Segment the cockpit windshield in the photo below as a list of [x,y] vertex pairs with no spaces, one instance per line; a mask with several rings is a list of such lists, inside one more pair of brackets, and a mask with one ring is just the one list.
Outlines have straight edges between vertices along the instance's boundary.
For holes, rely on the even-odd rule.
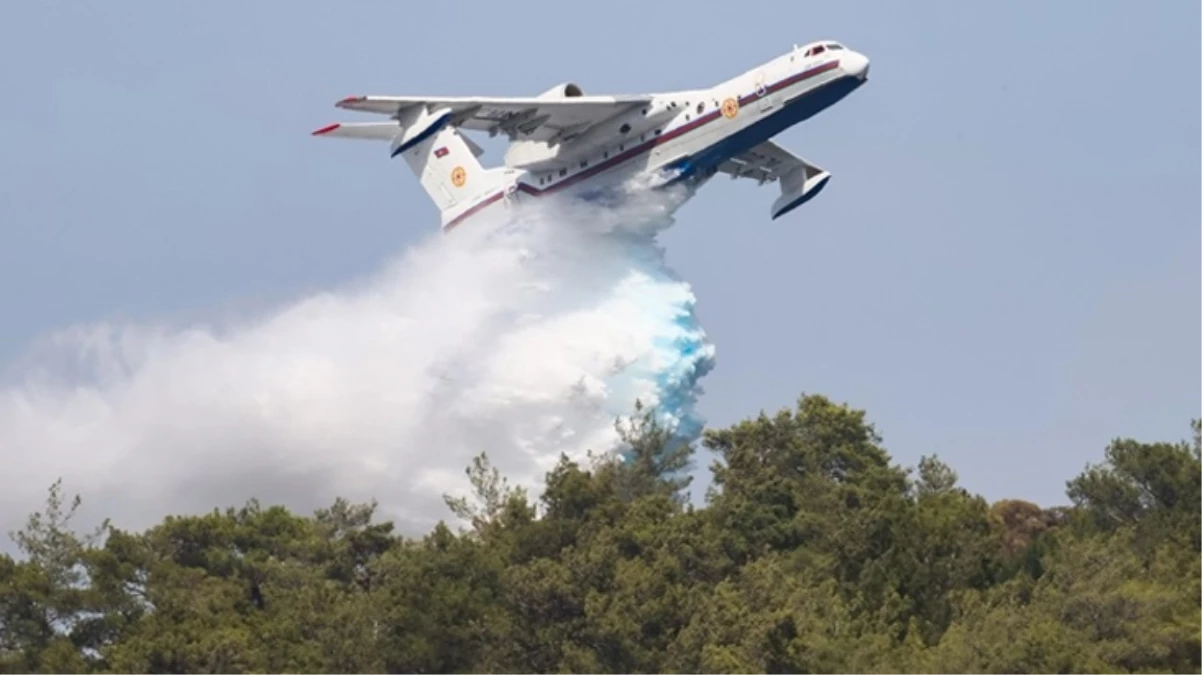
[[814,45],[806,49],[804,56],[809,57],[820,55],[828,50],[832,51],[845,49],[842,45],[832,42]]

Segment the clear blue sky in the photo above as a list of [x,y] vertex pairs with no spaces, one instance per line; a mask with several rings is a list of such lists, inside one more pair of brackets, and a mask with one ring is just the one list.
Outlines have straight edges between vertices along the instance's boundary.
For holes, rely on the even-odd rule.
[[436,219],[418,184],[373,145],[314,141],[308,131],[349,116],[331,105],[351,93],[531,95],[569,79],[598,94],[706,87],[811,39],[836,38],[873,59],[870,85],[778,141],[835,174],[823,196],[779,222],[766,216],[776,188],[717,180],[683,210],[666,240],[671,264],[696,288],[701,319],[718,349],[718,368],[707,377],[702,410],[715,426],[791,404],[805,390],[866,408],[896,460],[913,465],[921,454],[938,453],[957,469],[965,486],[988,496],[1063,502],[1063,485],[1117,435],[1174,440],[1188,436],[1188,419],[1200,415],[1199,4],[1187,2],[878,2],[326,3],[291,0],[247,3],[8,3],[0,27],[0,148],[0,364],[10,364],[40,335],[83,321],[153,319],[274,301],[355,278],[429,232],[406,224]]

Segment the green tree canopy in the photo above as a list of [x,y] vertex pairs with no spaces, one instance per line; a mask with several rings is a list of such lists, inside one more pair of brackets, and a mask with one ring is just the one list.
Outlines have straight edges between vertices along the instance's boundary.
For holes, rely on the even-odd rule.
[[1045,507],[1016,498],[991,503],[961,486],[955,470],[937,456],[922,456],[913,468],[895,464],[864,411],[808,394],[786,409],[707,431],[703,443],[714,452],[713,485],[702,505],[686,499],[695,448],[677,443],[641,405],[618,428],[626,447],[583,464],[561,456],[536,499],[508,481],[482,451],[466,469],[470,493],[446,496],[451,519],[420,537],[403,537],[377,518],[376,505],[339,501],[309,516],[255,502],[202,514],[173,516],[140,533],[109,526],[81,535],[71,526],[80,498],[65,499],[61,483],[51,485],[45,507],[13,534],[18,556],[0,555],[0,672],[1202,672],[1201,429],[1194,421],[1192,444],[1117,439],[1067,484],[1068,505]]

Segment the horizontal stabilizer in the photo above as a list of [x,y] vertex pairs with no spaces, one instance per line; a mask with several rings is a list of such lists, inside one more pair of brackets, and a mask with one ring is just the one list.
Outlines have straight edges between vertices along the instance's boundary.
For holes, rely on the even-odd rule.
[[[311,135],[318,136],[384,141],[392,141],[402,132],[402,128],[397,121],[388,122],[356,123],[335,123],[314,131]],[[484,149],[465,135],[462,139],[474,156],[479,157],[484,153]]]
[[313,136],[319,136],[387,141],[391,141],[403,130],[396,121],[390,122],[352,123],[335,123],[312,132]]

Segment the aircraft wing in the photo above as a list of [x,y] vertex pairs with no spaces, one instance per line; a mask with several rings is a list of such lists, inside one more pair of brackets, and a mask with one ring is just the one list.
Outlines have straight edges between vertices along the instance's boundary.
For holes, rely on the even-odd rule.
[[514,97],[433,97],[359,96],[346,98],[336,104],[337,108],[397,117],[407,109],[419,106],[431,109],[450,109],[454,117],[452,124],[468,130],[487,131],[491,135],[506,133],[511,139],[554,141],[565,140],[582,132],[593,125],[638,106],[650,104],[653,98],[649,96],[582,96],[558,98]]
[[718,170],[728,174],[733,178],[750,178],[762,183],[774,181],[796,169],[806,167],[815,171],[820,169],[771,141],[767,141],[740,155],[735,156],[719,165]]
[[776,219],[816,196],[825,186],[831,176],[829,172],[797,156],[771,141],[766,141],[740,155],[733,157],[719,165],[718,170],[728,174],[733,178],[751,178],[761,183],[779,181],[781,194],[771,207],[772,218]]

